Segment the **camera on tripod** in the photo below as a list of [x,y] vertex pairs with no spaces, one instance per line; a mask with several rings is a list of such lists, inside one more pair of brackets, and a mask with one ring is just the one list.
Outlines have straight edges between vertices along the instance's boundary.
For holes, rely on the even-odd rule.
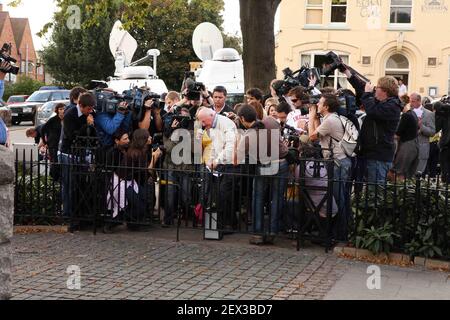
[[19,73],[20,68],[14,65],[17,63],[17,60],[11,57],[11,51],[12,47],[11,44],[5,43],[4,44],[0,51],[0,63],[7,62],[8,62],[9,66],[4,68],[0,69],[0,71],[6,73],[10,73],[16,75]]

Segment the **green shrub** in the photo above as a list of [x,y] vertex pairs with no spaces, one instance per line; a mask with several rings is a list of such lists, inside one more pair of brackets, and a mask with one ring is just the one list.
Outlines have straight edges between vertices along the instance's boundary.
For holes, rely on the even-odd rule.
[[61,193],[60,184],[53,181],[48,171],[42,170],[39,175],[28,166],[24,167],[22,163],[18,163],[17,181],[15,186],[16,190],[16,200],[15,223],[23,225],[33,224],[46,225],[56,224],[59,220],[57,216],[58,210],[57,206],[61,203]]
[[45,85],[44,83],[25,76],[22,76],[18,77],[17,82],[12,84],[6,84],[4,93],[3,98],[4,101],[7,101],[10,96],[15,95],[30,95],[41,87]]
[[400,236],[392,232],[393,226],[387,222],[383,227],[377,228],[373,226],[370,228],[365,228],[361,236],[356,236],[356,244],[357,248],[361,248],[366,249],[370,251],[374,254],[384,253],[389,254],[394,244],[394,238]]
[[420,180],[420,187],[415,180],[409,180],[400,185],[389,184],[384,188],[380,188],[376,194],[366,186],[363,191],[354,194],[352,201],[352,209],[353,217],[350,228],[350,240],[355,246],[368,249],[374,252],[388,252],[393,249],[407,253],[411,256],[436,257],[450,256],[450,191],[434,180]]

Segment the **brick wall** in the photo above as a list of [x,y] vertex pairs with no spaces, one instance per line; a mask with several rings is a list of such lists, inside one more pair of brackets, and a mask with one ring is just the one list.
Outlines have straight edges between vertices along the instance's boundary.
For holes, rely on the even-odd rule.
[[[28,61],[34,64],[33,66],[29,66],[28,72],[27,76],[34,79],[43,80],[43,75],[36,77],[36,62],[37,58],[33,42],[32,35],[29,23],[27,23],[23,34],[22,41],[18,46],[19,51],[22,61],[26,62],[27,56],[27,44],[28,46]],[[22,63],[19,61],[22,75],[25,75],[26,69],[22,67]]]

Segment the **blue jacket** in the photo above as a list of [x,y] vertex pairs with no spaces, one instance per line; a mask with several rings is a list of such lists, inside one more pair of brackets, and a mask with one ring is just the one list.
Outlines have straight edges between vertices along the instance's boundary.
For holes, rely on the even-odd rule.
[[1,117],[0,118],[0,143],[1,145],[5,145],[7,140],[7,130],[6,125]]
[[95,125],[100,142],[104,146],[112,146],[114,143],[113,139],[113,135],[120,127],[129,133],[132,128],[132,116],[131,112],[126,115],[118,112],[114,115],[109,113],[101,112],[96,115],[95,121]]

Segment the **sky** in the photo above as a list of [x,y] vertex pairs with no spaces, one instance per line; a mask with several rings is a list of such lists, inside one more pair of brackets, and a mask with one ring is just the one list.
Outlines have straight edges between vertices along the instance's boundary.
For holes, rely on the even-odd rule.
[[[56,9],[56,5],[54,0],[22,0],[23,4],[16,8],[11,8],[6,5],[10,0],[0,0],[0,3],[3,3],[4,9],[8,11],[12,17],[28,17],[30,21],[30,25],[36,50],[40,50],[49,41],[46,39],[40,38],[35,34],[40,31],[45,24],[51,20],[53,13]],[[225,32],[234,35],[236,34],[241,35],[240,27],[239,0],[225,0],[225,9],[223,13],[224,21],[224,25],[223,25]]]

